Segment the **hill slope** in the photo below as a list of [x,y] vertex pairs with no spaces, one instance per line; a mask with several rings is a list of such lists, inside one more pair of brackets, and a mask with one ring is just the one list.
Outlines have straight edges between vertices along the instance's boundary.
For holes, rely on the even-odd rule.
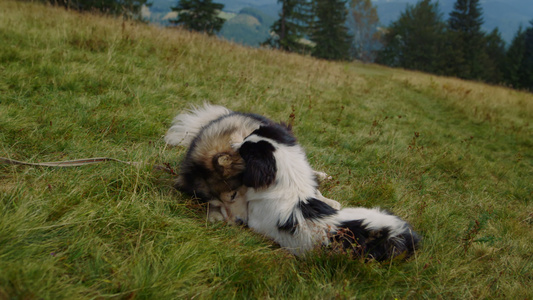
[[[47,299],[122,298],[298,298],[484,298],[517,299],[532,298],[533,262],[532,178],[533,174],[533,95],[502,88],[369,65],[349,63],[332,63],[280,52],[246,48],[201,35],[146,26],[24,2],[0,1],[0,156],[27,161],[47,161],[104,156],[143,163],[131,166],[112,163],[69,169],[58,169],[0,165],[0,298]],[[409,221],[425,238],[416,256],[405,262],[367,263],[319,251],[299,260],[248,229],[205,222],[206,207],[171,189],[172,175],[152,169],[153,164],[165,164],[175,169],[186,149],[165,147],[162,138],[174,115],[184,108],[207,101],[285,121],[294,113],[294,130],[315,169],[327,172],[335,179],[321,187],[324,195],[338,200],[345,206],[384,207]]]

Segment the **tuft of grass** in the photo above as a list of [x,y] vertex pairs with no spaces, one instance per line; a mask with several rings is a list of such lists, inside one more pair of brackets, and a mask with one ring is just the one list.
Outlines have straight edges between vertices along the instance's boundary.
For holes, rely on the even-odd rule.
[[[505,88],[359,63],[336,63],[275,51],[247,48],[207,36],[176,30],[159,28],[35,4],[9,1],[0,1],[0,156],[27,161],[48,161],[103,156],[142,163],[134,166],[109,163],[66,170],[0,165],[0,298],[50,299],[119,298],[313,298],[475,298],[532,299],[533,267],[532,193],[533,163],[533,95]],[[259,113],[291,124],[313,167],[334,177],[321,188],[325,196],[339,200],[345,206],[381,206],[408,220],[423,237],[422,248],[406,262],[366,263],[319,250],[297,259],[265,238],[243,228],[207,223],[205,206],[171,189],[173,176],[151,168],[158,163],[177,169],[186,149],[166,147],[162,138],[175,114],[192,104],[199,104],[206,100],[238,110]]]

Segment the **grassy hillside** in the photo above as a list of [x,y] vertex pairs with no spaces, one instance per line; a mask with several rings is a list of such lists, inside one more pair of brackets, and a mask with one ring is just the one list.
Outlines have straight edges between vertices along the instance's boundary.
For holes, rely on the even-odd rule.
[[[349,298],[474,298],[533,299],[533,199],[533,95],[503,88],[356,63],[332,63],[280,52],[244,48],[206,36],[133,24],[34,4],[0,0],[0,157],[37,162],[104,156],[143,163],[138,167],[112,163],[66,169],[0,165],[0,299],[71,299],[270,298],[318,299]],[[207,100],[237,110],[257,112],[278,120],[288,121],[293,113],[296,134],[314,168],[329,173],[335,179],[321,188],[325,196],[339,200],[345,206],[378,206],[389,209],[410,222],[425,237],[420,251],[407,262],[367,263],[318,252],[299,260],[264,238],[244,228],[207,223],[205,206],[171,189],[172,175],[151,169],[153,165],[166,163],[176,169],[185,149],[165,147],[162,137],[176,112]]]

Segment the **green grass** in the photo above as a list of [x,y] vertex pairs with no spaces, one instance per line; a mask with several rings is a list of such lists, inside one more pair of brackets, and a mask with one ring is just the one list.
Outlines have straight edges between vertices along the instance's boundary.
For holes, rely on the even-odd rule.
[[[532,299],[533,269],[533,95],[509,89],[358,63],[333,63],[281,52],[246,48],[193,33],[157,28],[28,3],[0,0],[0,156],[32,162],[108,156],[123,160],[144,162],[138,167],[111,163],[67,169],[0,165],[0,299],[55,299],[286,298],[307,299],[360,298],[475,298]],[[368,263],[319,252],[300,259],[293,257],[268,240],[247,229],[206,222],[206,207],[171,189],[172,175],[152,170],[152,165],[167,163],[176,169],[186,149],[166,147],[162,139],[173,117],[183,109],[206,100],[238,110],[256,112],[281,121],[289,121],[293,113],[295,133],[314,167],[335,177],[321,188],[325,196],[339,200],[344,206],[385,207],[410,222],[424,238],[420,251],[406,262]]]

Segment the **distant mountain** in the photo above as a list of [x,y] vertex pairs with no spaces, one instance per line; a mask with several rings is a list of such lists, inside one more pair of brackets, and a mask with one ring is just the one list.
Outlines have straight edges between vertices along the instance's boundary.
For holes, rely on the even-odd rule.
[[281,6],[277,2],[277,0],[218,0],[214,0],[214,2],[220,3],[225,5],[224,11],[237,13],[241,11],[243,8],[250,7],[254,8],[259,9],[262,13],[277,17],[277,15],[280,10]]
[[[227,19],[226,23],[221,31],[220,35],[230,40],[252,46],[256,46],[267,38],[269,28],[278,17],[280,6],[276,0],[214,0],[214,2],[225,4],[223,17]],[[520,26],[529,27],[529,21],[533,19],[533,0],[483,0],[481,3],[485,22],[482,29],[488,33],[498,26],[504,40],[509,44]],[[420,0],[372,0],[377,9],[382,26],[387,26],[393,21],[397,20],[402,12],[404,12],[408,4],[415,5]],[[169,24],[168,20],[176,17],[176,13],[171,13],[171,7],[177,4],[179,0],[152,0],[153,4],[145,13],[146,20],[165,26]],[[439,6],[444,20],[448,20],[448,15],[452,11],[455,0],[439,0]]]
[[263,13],[261,10],[247,7],[248,8],[243,8],[233,17],[227,20],[219,34],[221,36],[228,40],[251,46],[258,46],[270,36],[270,26],[275,22],[276,18],[270,15]]

